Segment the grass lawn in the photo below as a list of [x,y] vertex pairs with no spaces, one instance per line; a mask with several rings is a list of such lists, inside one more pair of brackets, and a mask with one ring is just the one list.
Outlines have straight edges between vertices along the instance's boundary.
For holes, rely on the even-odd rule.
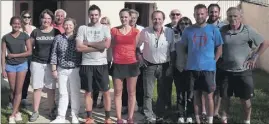
[[[253,109],[251,119],[251,123],[256,124],[264,124],[269,122],[269,94],[269,75],[259,70],[254,71],[255,92],[255,96],[252,101],[252,107]],[[231,123],[242,123],[242,115],[243,111],[238,98],[232,98],[231,113],[231,119],[228,121]],[[8,103],[8,89],[2,88],[1,91],[1,99],[2,97],[1,106],[2,104],[1,113],[1,123],[3,124],[8,123],[8,117],[11,113],[11,110],[6,107]],[[23,121],[20,123],[26,123],[29,117],[29,116],[26,111],[27,110],[21,109],[21,111],[23,115]],[[173,85],[172,99],[173,105],[175,105],[176,99],[175,87]],[[154,96],[153,100],[156,101],[157,99],[157,89],[155,84],[154,95]],[[112,82],[110,82],[112,89],[113,87]]]

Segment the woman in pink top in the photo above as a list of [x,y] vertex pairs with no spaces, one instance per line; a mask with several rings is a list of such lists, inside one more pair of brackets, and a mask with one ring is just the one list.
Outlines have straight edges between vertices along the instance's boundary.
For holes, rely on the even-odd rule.
[[136,95],[135,97],[136,89],[136,85],[137,77],[139,74],[139,66],[138,62],[136,58],[136,49],[137,39],[139,32],[139,30],[130,26],[129,23],[131,16],[129,9],[122,9],[119,13],[120,18],[122,25],[111,29],[112,40],[113,62],[111,70],[112,70],[112,74],[114,85],[114,94],[116,109],[117,123],[123,123],[121,116],[122,102],[122,100],[123,79],[127,79],[128,98],[128,117],[127,119],[128,123],[133,123],[133,116],[135,107]]

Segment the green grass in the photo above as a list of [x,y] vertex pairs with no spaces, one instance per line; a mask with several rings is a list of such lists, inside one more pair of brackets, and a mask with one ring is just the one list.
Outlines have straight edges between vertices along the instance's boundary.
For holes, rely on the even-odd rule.
[[[269,75],[264,72],[260,70],[256,70],[253,75],[255,84],[255,96],[252,101],[252,107],[253,109],[251,119],[251,123],[256,124],[264,124],[269,122],[269,94]],[[242,122],[243,111],[241,106],[240,103],[239,99],[235,98],[232,98],[231,113],[231,117],[230,122],[233,123],[237,122],[238,123]],[[1,93],[2,91],[1,96],[2,99],[1,104],[2,105],[1,112],[1,123],[4,124],[8,123],[8,117],[11,113],[11,110],[6,107],[8,103],[8,89],[3,89],[2,87]],[[29,117],[25,109],[21,109],[21,111],[23,115],[23,121],[20,123],[26,123]],[[176,96],[175,87],[173,84],[172,93],[172,102],[175,107],[176,100]],[[154,92],[153,101],[155,101],[156,103],[157,97],[157,85],[155,85]],[[113,84],[111,80],[110,84],[111,88],[113,88]]]

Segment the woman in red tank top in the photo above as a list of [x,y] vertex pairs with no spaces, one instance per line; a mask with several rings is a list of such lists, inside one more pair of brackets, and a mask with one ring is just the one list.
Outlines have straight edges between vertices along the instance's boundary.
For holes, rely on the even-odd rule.
[[112,41],[113,61],[112,70],[112,74],[114,85],[114,96],[116,108],[117,123],[122,123],[121,113],[122,105],[122,94],[123,80],[125,79],[127,80],[128,98],[128,117],[127,119],[128,123],[133,123],[133,116],[135,107],[136,95],[135,97],[137,76],[139,75],[139,66],[138,62],[136,58],[136,49],[137,39],[139,32],[139,30],[130,26],[129,23],[131,16],[129,9],[122,9],[119,13],[120,18],[122,25],[111,29]]

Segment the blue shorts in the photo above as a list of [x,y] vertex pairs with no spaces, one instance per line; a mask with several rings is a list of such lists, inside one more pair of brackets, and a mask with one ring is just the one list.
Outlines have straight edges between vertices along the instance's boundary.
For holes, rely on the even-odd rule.
[[12,65],[6,64],[6,71],[9,72],[18,72],[27,71],[28,69],[28,62],[27,61],[21,64],[16,65]]

